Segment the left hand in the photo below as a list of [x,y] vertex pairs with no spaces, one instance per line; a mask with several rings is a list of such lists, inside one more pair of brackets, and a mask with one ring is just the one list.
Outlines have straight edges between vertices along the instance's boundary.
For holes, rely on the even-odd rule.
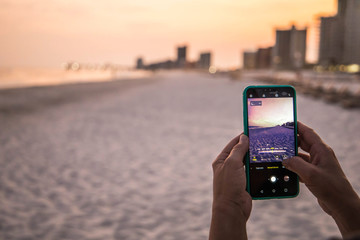
[[252,198],[246,190],[246,177],[243,160],[247,151],[248,151],[249,145],[248,137],[244,133],[230,141],[227,145],[214,161],[212,164],[214,176],[213,181],[213,208],[220,209],[231,207],[239,211],[243,218],[246,222],[249,218],[252,206]]

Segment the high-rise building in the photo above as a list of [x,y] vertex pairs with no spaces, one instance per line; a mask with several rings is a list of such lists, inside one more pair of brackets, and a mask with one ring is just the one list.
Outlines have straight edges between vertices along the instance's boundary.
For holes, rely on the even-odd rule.
[[186,54],[187,46],[181,46],[183,47],[178,47],[177,50],[177,66],[180,67],[185,67],[187,59],[186,61]]
[[319,64],[326,66],[342,64],[360,64],[360,0],[338,0],[338,11],[337,15],[330,17],[321,17],[320,32],[319,57]]
[[342,38],[343,40],[343,34],[338,34],[343,31],[344,27],[341,27],[342,23],[337,16],[333,17],[321,17],[320,35],[319,58],[319,63],[322,65],[334,65],[338,64],[342,62],[342,57],[344,48]]
[[255,69],[256,67],[256,52],[245,51],[243,54],[243,68],[246,69]]
[[199,68],[209,69],[209,68],[211,64],[211,53],[209,52],[205,52],[207,53],[202,53],[201,52],[200,57],[197,64]]
[[346,8],[344,19],[345,28],[344,29],[344,54],[343,58],[344,64],[360,64],[360,0],[346,0]]
[[269,47],[267,48],[259,48],[256,53],[256,68],[260,69],[264,69],[272,67],[271,66],[271,59],[272,55],[273,47]]
[[243,52],[243,68],[246,69],[263,69],[270,68],[271,66],[271,61],[272,57],[273,47],[269,47],[267,48],[260,48],[256,51],[252,52],[253,51],[247,51]]
[[290,30],[276,30],[276,41],[275,45],[273,49],[272,60],[272,66],[276,69],[297,69],[301,68],[305,65],[306,49],[306,41],[307,29],[297,30],[294,25]]
[[138,58],[137,59],[136,64],[136,68],[139,69],[145,68],[144,67],[143,59],[140,57]]

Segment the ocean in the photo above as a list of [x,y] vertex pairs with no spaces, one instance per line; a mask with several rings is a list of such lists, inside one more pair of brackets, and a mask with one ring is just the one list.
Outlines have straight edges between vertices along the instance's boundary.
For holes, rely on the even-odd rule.
[[148,75],[149,73],[144,71],[125,69],[120,70],[104,69],[91,70],[89,69],[81,69],[76,71],[72,70],[66,70],[65,68],[57,67],[59,68],[54,67],[50,68],[42,67],[0,67],[0,89],[7,88],[29,87],[36,86],[40,86],[57,85],[73,83],[96,82],[109,81],[121,79],[127,79],[143,77]]

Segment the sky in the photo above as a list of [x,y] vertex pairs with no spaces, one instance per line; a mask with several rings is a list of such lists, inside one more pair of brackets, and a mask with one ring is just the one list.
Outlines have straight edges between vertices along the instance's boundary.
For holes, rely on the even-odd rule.
[[[281,125],[287,122],[294,122],[293,109],[293,98],[289,98],[285,97],[286,98],[253,98],[250,100],[248,100],[248,114],[249,126],[272,127],[272,126]],[[261,106],[250,106],[250,101],[260,101],[262,102]]]
[[143,56],[145,63],[176,58],[176,46],[188,45],[188,52],[189,60],[196,60],[202,51],[211,51],[213,55],[213,65],[224,68],[239,67],[242,63],[242,51],[271,46],[275,41],[275,28],[288,28],[294,23],[300,27],[309,27],[307,60],[312,61],[316,60],[318,31],[317,32],[318,17],[323,15],[328,16],[336,12],[336,0],[253,0],[249,1],[229,0],[105,0],[98,1],[76,0],[0,0],[0,66],[13,67],[35,66],[40,67],[52,67],[61,66],[62,62],[75,61],[83,63],[112,63],[127,66],[133,66],[137,57]]

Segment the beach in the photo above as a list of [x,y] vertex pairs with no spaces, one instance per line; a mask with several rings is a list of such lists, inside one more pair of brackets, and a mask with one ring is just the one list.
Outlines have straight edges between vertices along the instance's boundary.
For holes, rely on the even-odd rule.
[[[7,89],[0,90],[0,239],[114,239],[129,240],[148,239],[153,240],[207,239],[211,217],[212,191],[212,172],[211,163],[228,142],[243,131],[242,112],[242,91],[247,86],[262,83],[249,77],[238,80],[231,80],[227,77],[194,72],[176,71],[163,71],[147,77],[127,80]],[[327,239],[340,234],[333,220],[321,209],[312,195],[302,183],[299,196],[293,199],[254,201],[252,213],[247,225],[249,239]],[[358,193],[360,192],[359,160],[360,150],[360,109],[346,109],[298,93],[298,119],[314,128],[334,150],[345,173]]]

